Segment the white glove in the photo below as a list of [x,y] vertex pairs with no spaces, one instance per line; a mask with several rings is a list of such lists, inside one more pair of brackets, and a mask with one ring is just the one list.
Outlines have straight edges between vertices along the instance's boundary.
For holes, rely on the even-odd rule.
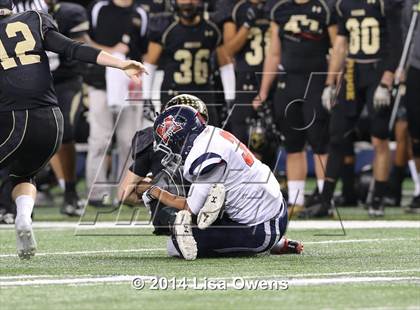
[[142,198],[143,201],[146,207],[150,208],[150,203],[155,200],[155,198],[151,196],[149,192],[153,187],[150,188],[150,189],[143,193]]
[[333,85],[329,85],[325,87],[323,92],[322,95],[322,104],[324,108],[328,111],[330,111],[332,107],[336,94],[336,87]]
[[375,92],[373,100],[373,104],[375,109],[380,109],[386,107],[388,107],[391,103],[391,94],[389,90],[385,85],[381,84],[377,87],[377,88]]

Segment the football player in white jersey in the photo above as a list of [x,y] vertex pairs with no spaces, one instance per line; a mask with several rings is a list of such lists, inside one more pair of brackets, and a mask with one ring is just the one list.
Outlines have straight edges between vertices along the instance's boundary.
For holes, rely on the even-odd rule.
[[[176,97],[180,104],[168,108],[156,118],[154,125],[156,148],[166,153],[166,161],[174,161],[183,165],[183,176],[191,185],[187,198],[176,196],[156,186],[145,183],[138,184],[137,192],[145,192],[143,196],[157,198],[165,205],[179,209],[173,228],[173,235],[168,244],[168,251],[170,255],[183,257],[190,261],[197,257],[221,255],[252,254],[269,251],[274,254],[293,253],[300,253],[304,246],[300,243],[282,238],[287,228],[287,208],[280,190],[280,186],[269,168],[254,157],[252,153],[230,133],[219,128],[207,125],[201,115],[194,109],[185,105],[189,100],[200,100],[187,94]],[[197,220],[197,226],[193,224],[193,218]]]

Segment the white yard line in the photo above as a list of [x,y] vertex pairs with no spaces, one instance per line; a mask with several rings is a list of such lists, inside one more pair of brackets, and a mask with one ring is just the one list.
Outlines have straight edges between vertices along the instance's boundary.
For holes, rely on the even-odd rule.
[[[85,277],[71,278],[47,279],[39,279],[15,281],[0,281],[0,287],[33,286],[56,285],[74,285],[99,284],[112,283],[131,284],[134,278],[148,282],[157,277],[151,276],[139,276],[121,275],[119,276]],[[394,283],[398,282],[407,283],[420,283],[420,277],[387,277],[384,276],[380,277],[340,277],[318,278],[308,278],[298,279],[285,277],[277,279],[262,279],[254,280],[254,282],[264,280],[269,282],[274,280],[278,281],[287,282],[288,286],[301,286],[322,285],[341,284],[364,283]],[[213,278],[213,280],[220,281],[225,281],[227,288],[236,288],[234,277],[229,280],[221,278]],[[190,283],[194,280],[188,280],[188,288],[194,289],[195,285]],[[246,282],[251,280],[242,280]]]
[[[104,254],[132,253],[151,252],[157,252],[166,251],[166,248],[142,248],[138,249],[119,249],[121,250],[113,249],[96,250],[88,251],[72,251],[50,252],[44,252],[36,253],[36,256],[68,256]],[[304,242],[304,245],[331,244],[361,243],[378,243],[382,242],[405,241],[420,241],[420,238],[385,238],[383,239],[377,238],[373,239],[340,239],[334,240],[312,241],[308,241]],[[16,253],[11,253],[9,254],[0,254],[0,258],[16,257]]]
[[333,240],[313,241],[303,241],[304,245],[321,244],[333,244],[354,243],[369,243],[382,242],[403,241],[420,241],[420,235],[419,233],[419,238],[385,238],[383,239],[379,238],[373,239],[351,239],[345,240],[347,239],[339,240]]
[[[81,230],[104,229],[110,228],[115,229],[136,229],[153,228],[147,221],[130,224],[111,222],[99,222],[93,225],[87,224],[81,224],[74,222],[37,222],[35,221],[33,225],[35,229],[73,229]],[[357,229],[380,228],[416,228],[420,229],[420,221],[394,221],[378,220],[376,221],[369,220],[365,221],[343,221],[343,225],[345,229]],[[299,221],[292,221],[289,224],[288,229],[294,229],[298,230],[307,229],[341,229],[340,221],[336,220],[316,221],[317,220]],[[5,229],[13,229],[14,225],[0,225],[0,230]]]
[[[115,250],[117,249],[105,250],[83,251],[74,251],[52,252],[46,252],[36,253],[36,256],[60,256],[81,255],[102,254],[125,253],[149,252],[161,251],[165,251],[167,249],[165,248],[145,248],[141,249],[127,249]],[[16,257],[17,254],[0,254],[0,258],[12,257]]]
[[[264,275],[240,276],[241,278],[248,279],[286,279],[301,278],[324,277],[334,277],[356,275],[364,275],[362,276],[371,275],[398,274],[403,274],[407,273],[420,272],[420,267],[415,269],[395,269],[354,271],[346,272],[338,272],[318,273],[286,274]],[[8,281],[15,280],[41,279],[52,278],[58,279],[63,277],[63,275],[17,275],[13,276],[0,276],[0,280]],[[83,276],[77,275],[71,276],[70,274],[67,279],[74,279],[79,278],[83,279],[88,278],[108,278],[111,276],[96,276],[88,274]],[[123,275],[128,278],[132,280],[135,276],[143,279],[150,279],[154,277],[152,276]],[[232,280],[237,277],[233,277],[218,277],[216,278],[208,277],[208,279],[223,280]]]

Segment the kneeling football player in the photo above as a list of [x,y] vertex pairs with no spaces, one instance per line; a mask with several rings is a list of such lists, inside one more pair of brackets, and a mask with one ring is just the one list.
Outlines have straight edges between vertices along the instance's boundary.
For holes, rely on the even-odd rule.
[[[290,253],[300,253],[303,247],[301,243],[281,239],[287,228],[287,209],[277,181],[269,168],[253,156],[251,152],[230,133],[219,128],[207,125],[201,115],[194,109],[187,106],[176,105],[167,109],[155,120],[154,131],[157,148],[183,164],[183,176],[191,185],[187,198],[180,197],[153,185],[142,183],[137,186],[137,191],[158,199],[161,203],[180,210],[177,214],[172,231],[172,236],[168,243],[168,253],[173,256],[181,256],[188,260],[193,260],[197,257],[224,255],[253,254],[269,251],[274,254]],[[191,224],[197,215],[197,227]]]
[[[137,132],[133,138],[132,145],[132,154],[133,164],[129,167],[119,188],[119,192],[118,197],[121,203],[136,205],[141,199],[150,211],[152,223],[155,229],[153,233],[157,235],[170,234],[169,226],[173,223],[178,209],[166,206],[157,199],[136,191],[137,185],[141,182],[148,182],[175,195],[185,197],[186,186],[188,185],[183,179],[179,163],[173,163],[165,153],[154,150],[153,145],[154,140],[153,127],[148,127]],[[166,104],[164,108],[168,108],[175,105],[184,105],[189,106],[197,110],[207,125],[209,118],[208,108],[202,100],[194,96],[188,96],[180,95],[173,98]]]

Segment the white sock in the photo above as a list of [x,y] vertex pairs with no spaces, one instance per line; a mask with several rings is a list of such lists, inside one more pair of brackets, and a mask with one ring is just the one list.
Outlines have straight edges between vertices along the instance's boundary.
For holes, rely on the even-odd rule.
[[415,181],[415,185],[414,196],[416,197],[420,195],[420,173],[419,173],[416,180]]
[[322,193],[324,184],[324,179],[317,179],[317,185],[319,194],[320,193]]
[[33,198],[31,196],[27,195],[21,195],[16,198],[15,202],[17,207],[16,210],[17,211],[16,218],[16,224],[23,225],[30,225],[32,221],[31,216],[33,209],[35,203]]
[[415,188],[414,189],[414,195],[415,197],[420,195],[420,172],[417,172],[416,164],[414,160],[412,158],[408,163],[410,174],[414,183]]
[[288,186],[288,196],[289,204],[293,205],[294,204],[299,205],[303,205],[304,203],[304,195],[305,181],[289,181],[287,182]]
[[61,189],[64,190],[65,190],[65,180],[63,179],[58,179],[58,183]]

